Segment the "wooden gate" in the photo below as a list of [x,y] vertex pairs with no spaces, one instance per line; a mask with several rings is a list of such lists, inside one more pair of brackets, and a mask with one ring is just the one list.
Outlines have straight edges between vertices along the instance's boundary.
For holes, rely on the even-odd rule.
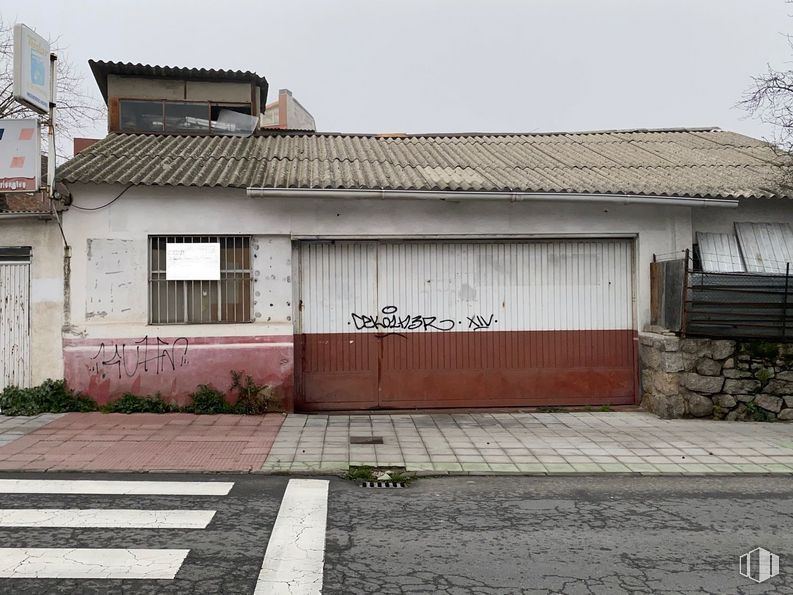
[[20,253],[17,249],[5,250],[0,247],[0,390],[7,386],[27,387],[30,383],[31,374],[30,363],[30,257]]

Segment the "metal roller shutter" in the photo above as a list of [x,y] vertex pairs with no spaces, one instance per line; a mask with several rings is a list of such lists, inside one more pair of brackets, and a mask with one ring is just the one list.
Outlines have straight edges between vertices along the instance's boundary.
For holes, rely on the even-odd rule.
[[300,245],[300,318],[298,326],[298,406],[309,410],[383,408],[519,406],[634,403],[636,384],[632,241],[619,239],[503,242],[307,242]]

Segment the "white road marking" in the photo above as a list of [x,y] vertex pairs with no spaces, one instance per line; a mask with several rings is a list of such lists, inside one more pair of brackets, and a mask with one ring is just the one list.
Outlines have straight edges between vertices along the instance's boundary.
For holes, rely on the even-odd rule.
[[145,495],[163,495],[220,496],[227,495],[233,486],[233,482],[124,481],[98,480],[55,480],[3,479],[0,483],[0,493],[73,494]]
[[186,549],[103,549],[81,548],[0,548],[0,578],[44,578],[111,579],[173,579],[190,551]]
[[153,510],[131,509],[0,509],[0,527],[97,528],[192,529],[204,529],[214,517],[216,511],[210,510]]
[[320,594],[322,590],[327,516],[328,480],[290,479],[287,485],[268,545],[254,595],[297,595]]

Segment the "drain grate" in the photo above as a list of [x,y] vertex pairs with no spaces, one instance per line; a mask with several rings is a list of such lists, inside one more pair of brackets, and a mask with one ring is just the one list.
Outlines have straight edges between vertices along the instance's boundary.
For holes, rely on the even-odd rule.
[[382,481],[365,481],[358,484],[362,487],[367,488],[404,488],[405,486],[404,482]]
[[350,436],[349,440],[350,444],[383,444],[383,436]]

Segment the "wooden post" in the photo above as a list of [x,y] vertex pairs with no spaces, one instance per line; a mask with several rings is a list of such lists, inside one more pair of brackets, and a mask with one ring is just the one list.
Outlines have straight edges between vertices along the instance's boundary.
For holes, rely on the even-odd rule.
[[683,339],[686,335],[687,317],[687,302],[688,292],[689,270],[689,249],[685,250],[684,270],[684,274],[682,286],[682,301],[681,324],[680,334]]
[[787,330],[787,314],[788,302],[789,280],[790,265],[789,261],[786,265],[785,283],[784,300],[783,306],[782,325],[782,336],[783,340],[786,340]]

